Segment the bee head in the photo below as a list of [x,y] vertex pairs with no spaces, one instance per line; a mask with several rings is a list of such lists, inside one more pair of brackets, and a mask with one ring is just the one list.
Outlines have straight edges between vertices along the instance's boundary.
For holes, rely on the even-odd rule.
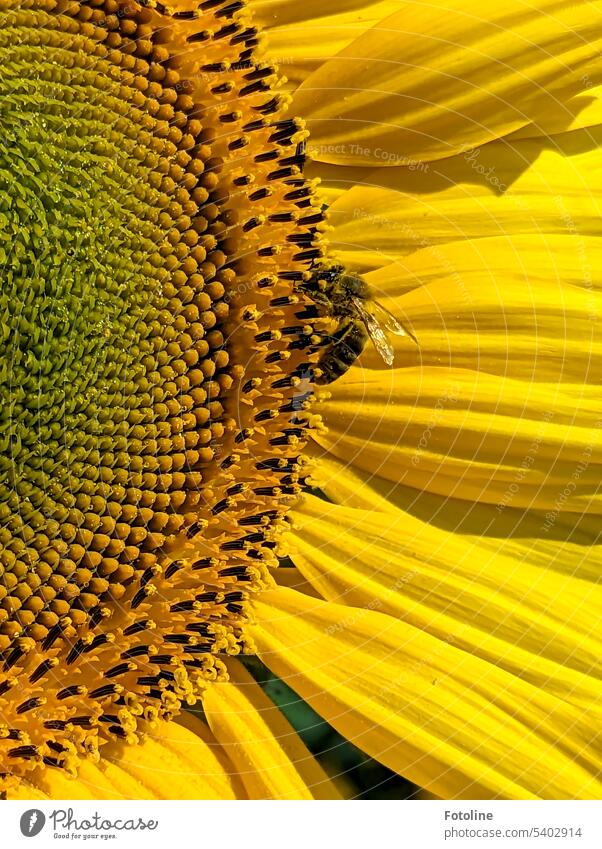
[[344,273],[344,268],[340,265],[334,265],[326,267],[322,267],[317,270],[317,276],[323,287],[327,287],[329,288],[335,285],[336,283]]

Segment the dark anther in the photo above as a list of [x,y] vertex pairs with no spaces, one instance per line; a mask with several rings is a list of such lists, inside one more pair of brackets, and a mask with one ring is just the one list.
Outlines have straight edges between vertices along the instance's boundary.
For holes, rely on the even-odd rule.
[[143,587],[137,591],[133,597],[130,605],[132,609],[136,609],[147,597],[149,593],[147,588]]
[[211,652],[211,646],[204,644],[205,645],[187,646],[186,649],[186,653],[191,655],[198,654],[205,654]]
[[252,132],[260,130],[265,128],[265,121],[262,119],[256,119],[253,121],[248,123],[243,126],[243,130],[246,132]]
[[173,561],[167,568],[165,572],[165,579],[168,580],[172,578],[182,567],[183,564],[179,561]]
[[220,577],[240,577],[246,574],[246,566],[239,565],[225,568],[219,572]]
[[280,154],[277,150],[271,150],[255,155],[254,160],[258,163],[260,163],[268,161],[272,161],[278,159]]
[[135,646],[121,653],[120,657],[125,660],[132,658],[148,655],[149,646],[144,644],[140,644],[142,645]]
[[124,739],[127,737],[127,734],[123,727],[119,725],[112,725],[108,727],[108,731],[119,738]]
[[192,34],[187,37],[186,40],[189,43],[198,43],[207,41],[212,35],[206,30],[202,30]]
[[245,222],[242,228],[244,232],[249,232],[257,227],[261,225],[261,221],[258,218],[254,217]]
[[304,276],[303,272],[299,271],[281,271],[278,273],[278,277],[283,280],[298,282],[303,280]]
[[198,622],[196,623],[192,623],[186,626],[187,630],[205,637],[209,637],[209,627],[207,623],[203,622]]
[[117,723],[120,721],[116,715],[108,714],[103,714],[98,717],[100,722],[107,723]]
[[24,651],[19,648],[14,648],[9,654],[6,660],[5,660],[3,669],[6,671],[10,670],[20,659],[24,655]]
[[244,600],[243,592],[237,590],[225,594],[225,602],[239,602]]
[[14,758],[21,757],[19,758],[29,759],[34,758],[38,756],[38,748],[34,745],[25,745],[11,749],[7,753],[9,757]]
[[124,662],[113,667],[107,671],[104,675],[105,678],[112,678],[117,677],[126,673],[130,671],[130,667],[128,662]]
[[117,692],[118,685],[114,684],[108,684],[100,687],[92,691],[89,695],[90,699],[98,699],[106,697],[113,695]]
[[186,529],[186,534],[189,539],[193,537],[197,534],[202,531],[202,526],[197,522],[195,522]]
[[262,79],[266,77],[270,76],[274,74],[274,68],[270,66],[260,67],[256,68],[249,73],[245,75],[245,79],[249,80],[253,80]]
[[231,86],[227,83],[221,83],[211,89],[212,93],[217,95],[222,94],[226,94],[230,92]]
[[[191,638],[190,635],[186,634],[175,633],[173,634],[166,634],[163,641],[172,643],[185,645],[189,643]],[[158,662],[155,657],[154,662]]]
[[84,653],[89,653],[95,650],[109,641],[108,635],[104,634],[100,634],[95,636],[90,644],[85,647]]
[[278,97],[274,97],[262,105],[253,107],[257,111],[264,115],[274,113],[278,107],[279,103]]
[[41,706],[44,703],[42,698],[37,697],[33,697],[20,704],[16,709],[16,714],[22,714]]
[[220,40],[223,38],[229,37],[237,33],[239,29],[239,25],[235,23],[230,23],[232,24],[227,25],[213,34],[213,40]]
[[80,695],[80,685],[70,685],[57,693],[56,700],[64,700],[68,698]]
[[269,215],[269,221],[276,223],[282,223],[291,222],[295,220],[295,214],[292,212],[284,212],[280,213],[276,213]]
[[215,601],[217,596],[216,592],[212,591],[207,591],[209,592],[200,593],[195,596],[195,600],[201,603],[206,603]]
[[224,543],[219,548],[224,551],[240,551],[244,550],[244,542],[241,540],[231,540]]
[[149,622],[148,618],[137,622],[127,627],[123,632],[125,636],[130,636],[146,630]]
[[82,639],[78,639],[71,649],[67,657],[66,662],[68,666],[75,661],[84,651],[86,647],[86,643]]
[[314,224],[319,223],[324,220],[324,216],[322,212],[318,212],[299,219],[299,225],[304,226],[308,226]]
[[303,155],[296,154],[291,156],[280,159],[280,164],[284,166],[296,166],[302,168],[307,158]]
[[267,198],[270,193],[269,190],[264,187],[263,189],[259,189],[255,192],[251,192],[249,196],[249,200],[255,201],[256,200],[262,200],[265,198]]
[[170,606],[170,612],[176,613],[177,612],[190,612],[194,610],[194,606],[195,602],[192,600],[186,600],[179,602],[175,603]]
[[313,248],[298,253],[293,256],[293,260],[297,262],[303,262],[319,258],[323,255],[323,251],[319,248]]
[[230,17],[238,11],[244,7],[244,0],[235,0],[235,1],[224,7],[215,12],[216,17]]
[[292,386],[292,376],[287,376],[274,381],[271,385],[272,388],[277,389],[288,388]]
[[274,487],[259,487],[254,490],[255,494],[263,496],[275,496]]
[[269,90],[269,86],[262,80],[258,80],[245,86],[241,89],[239,93],[241,97],[260,92]]
[[223,512],[229,508],[229,502],[227,498],[223,499],[213,506],[212,511],[212,515],[217,515]]
[[42,650],[45,651],[52,647],[54,643],[60,636],[62,632],[62,626],[58,623],[49,630],[47,635],[42,644]]
[[304,232],[302,233],[297,233],[289,235],[286,238],[287,241],[296,245],[304,247],[308,247],[314,243],[315,234],[311,232]]
[[102,608],[99,604],[90,610],[88,625],[90,629],[92,629],[97,626],[103,617]]
[[284,195],[284,200],[290,200],[294,201],[308,197],[310,193],[310,189],[307,187],[303,187],[290,192]]
[[236,45],[243,42],[246,46],[258,43],[257,39],[258,31],[255,27],[250,27],[233,37],[230,41],[230,45]]
[[144,572],[140,579],[140,586],[145,587],[154,576],[155,578],[155,573],[152,567],[148,567]]
[[74,725],[78,727],[89,728],[93,727],[92,716],[81,715],[83,716],[76,716],[69,719],[69,723]]
[[201,66],[201,70],[207,73],[222,73],[227,70],[227,66],[222,62],[217,63],[212,63]]
[[268,173],[267,177],[268,181],[272,181],[279,180],[285,178],[289,176],[293,173],[291,167],[287,167],[283,168],[280,168],[274,171]]
[[265,538],[264,534],[260,532],[255,532],[257,533],[252,533],[247,535],[243,538],[245,542],[251,543],[251,544],[264,542]]

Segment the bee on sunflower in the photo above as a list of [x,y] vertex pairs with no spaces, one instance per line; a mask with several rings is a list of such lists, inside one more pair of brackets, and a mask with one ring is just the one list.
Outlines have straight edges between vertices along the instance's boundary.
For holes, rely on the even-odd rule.
[[600,511],[600,235],[602,4],[511,1],[487,11],[473,0],[418,2],[342,0],[333,11],[322,3],[285,0],[0,0],[0,293],[2,344],[0,367],[0,791],[7,799],[340,798],[346,786],[327,774],[239,660],[255,654],[350,742],[430,793],[443,798],[596,798],[600,793],[599,515]]

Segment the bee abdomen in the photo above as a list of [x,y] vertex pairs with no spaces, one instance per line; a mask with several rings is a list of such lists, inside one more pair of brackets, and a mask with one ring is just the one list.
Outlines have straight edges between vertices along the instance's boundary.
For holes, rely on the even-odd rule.
[[322,385],[330,383],[343,375],[351,366],[361,354],[367,342],[368,335],[362,323],[351,319],[344,322],[333,336],[332,345],[323,356],[319,362],[320,375],[316,377],[315,383]]

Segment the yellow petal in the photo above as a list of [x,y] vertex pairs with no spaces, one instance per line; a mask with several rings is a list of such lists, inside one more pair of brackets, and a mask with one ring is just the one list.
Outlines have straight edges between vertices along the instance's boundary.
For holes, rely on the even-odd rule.
[[246,798],[242,785],[233,773],[233,768],[216,742],[202,725],[191,720],[188,729],[175,722],[158,721],[150,728],[146,739],[141,745],[131,746],[109,744],[102,749],[102,759],[97,763],[86,761],[79,764],[77,779],[70,777],[63,770],[43,768],[36,769],[18,789],[16,798],[41,798],[40,793],[51,799],[223,799]]
[[288,588],[281,588],[263,593],[253,603],[258,622],[250,628],[264,662],[335,727],[360,748],[429,791],[446,798],[533,798],[597,798],[602,789],[595,777],[600,769],[599,751],[581,711],[470,653],[383,613],[318,601]]
[[554,112],[541,116],[537,123],[525,126],[512,135],[510,139],[512,141],[522,138],[530,138],[542,135],[552,135],[585,128],[594,127],[602,123],[602,86],[593,84],[592,78],[584,74],[585,91],[576,96],[565,101],[564,106],[571,115],[571,122],[567,128],[566,117]]
[[[411,366],[472,369],[540,384],[562,384],[562,392],[580,391],[583,384],[599,384],[602,371],[597,365],[602,355],[602,335],[597,329],[602,310],[602,238],[567,236],[517,236],[458,242],[421,250],[366,276],[378,301],[408,324],[419,342],[419,348],[404,337],[392,337],[398,366]],[[384,370],[385,363],[370,344],[357,366]],[[584,387],[582,402],[586,403],[588,388]]]
[[337,383],[331,400],[319,405],[329,432],[314,436],[321,446],[342,460],[397,483],[456,498],[486,502],[494,505],[532,508],[550,512],[602,512],[602,495],[600,491],[602,430],[594,392],[583,389],[581,399],[553,387],[456,368],[423,367],[392,370],[385,373],[355,369],[353,374]]
[[[515,143],[495,142],[449,159],[415,168],[365,169],[330,169],[331,186],[348,188],[350,180],[354,187],[339,193],[330,210],[333,246],[345,264],[364,270],[378,268],[388,262],[401,261],[414,251],[458,241],[480,240],[492,237],[510,238],[526,234],[538,241],[548,235],[600,236],[602,232],[602,157],[599,152],[602,127],[577,131],[547,139],[522,140]],[[579,253],[576,258],[578,273],[583,270],[588,258]],[[316,171],[317,176],[324,176],[326,165]],[[600,277],[593,265],[588,275]]]
[[[402,511],[439,530],[461,536],[467,546],[475,544],[495,555],[503,548],[504,554],[516,560],[594,583],[598,581],[602,562],[602,546],[599,515],[558,512],[551,523],[542,512],[514,508],[510,502],[501,509],[496,505],[461,500],[392,483],[372,472],[362,472],[358,467],[345,464],[330,455],[315,455],[311,480],[335,503],[362,509],[372,509],[397,516]],[[310,593],[301,576],[291,576],[287,585]]]
[[252,7],[254,20],[267,35],[267,46],[265,58],[278,66],[280,73],[287,78],[288,88],[295,89],[307,77],[361,34],[398,9],[398,0],[381,0],[377,3],[370,0],[337,0],[335,11],[321,0],[311,0],[301,3],[288,0],[254,0]]
[[555,695],[588,710],[591,717],[602,712],[595,702],[602,697],[602,647],[598,634],[602,611],[602,591],[596,583],[578,579],[569,573],[559,574],[513,556],[500,539],[497,551],[481,544],[480,537],[442,530],[401,510],[383,511],[329,504],[308,494],[293,511],[294,526],[289,543],[290,554],[302,575],[328,600],[387,613],[478,656]]
[[210,685],[203,701],[203,707],[214,734],[236,768],[250,798],[261,799],[331,799],[340,797],[334,785],[302,742],[282,713],[270,700],[240,663],[228,661],[230,681]]
[[428,2],[401,2],[397,12],[365,32],[308,77],[294,95],[293,110],[309,120],[314,153],[324,163],[398,165],[408,161],[433,161],[504,136],[552,112],[569,127],[572,115],[562,106],[564,100],[586,88],[588,82],[600,83],[600,59],[598,42],[602,33],[602,6],[594,2],[578,2],[567,5],[548,0],[529,5],[518,0],[486,5],[476,0],[432,0]]

